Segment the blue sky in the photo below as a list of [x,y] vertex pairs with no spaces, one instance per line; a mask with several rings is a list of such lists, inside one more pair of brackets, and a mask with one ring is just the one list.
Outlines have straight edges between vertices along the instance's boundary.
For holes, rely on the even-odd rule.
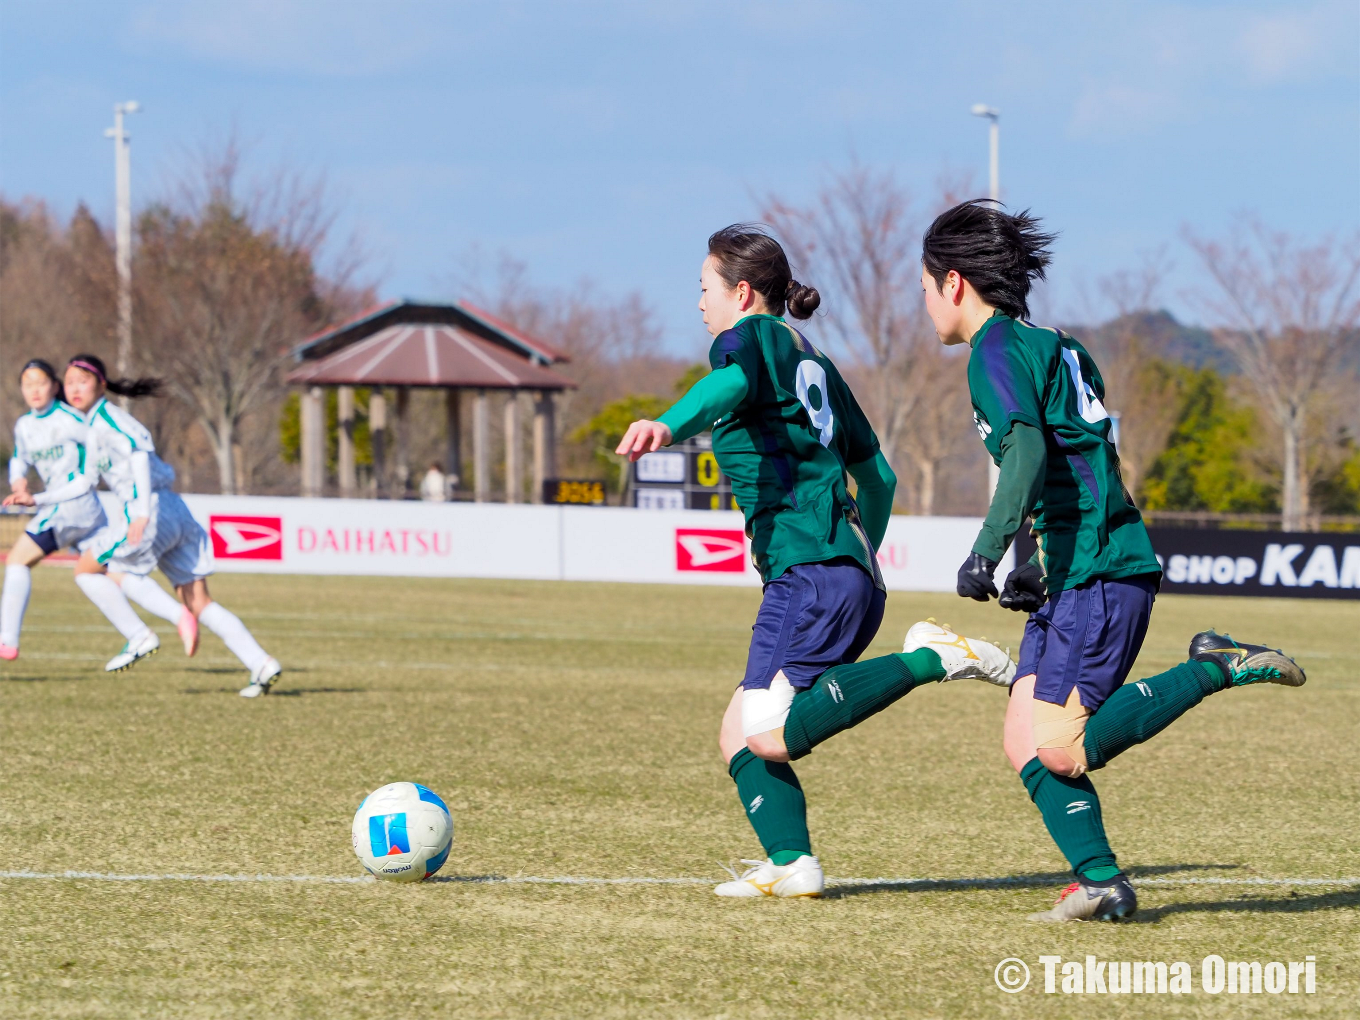
[[1309,238],[1360,226],[1360,6],[1354,3],[972,2],[430,2],[426,0],[102,0],[98,3],[0,0],[0,189],[8,199],[39,196],[64,216],[82,199],[104,218],[112,208],[111,104],[137,98],[146,109],[132,118],[135,202],[163,188],[191,149],[236,127],[256,168],[288,162],[327,176],[347,230],[361,237],[382,294],[443,296],[467,252],[506,253],[527,263],[534,279],[559,287],[590,276],[606,294],[639,290],[661,314],[669,344],[690,351],[704,334],[693,307],[705,237],[718,226],[755,215],[762,194],[807,202],[828,173],[856,158],[928,198],[942,175],[969,171],[985,190],[986,132],[968,107],[986,101],[1002,109],[1002,185],[1006,202],[1032,207],[1062,233],[1047,302],[1052,315],[1079,316],[1096,281],[1165,244],[1172,266],[1165,302],[1186,319],[1197,315],[1186,295],[1199,273],[1178,239],[1183,226],[1220,233],[1241,210]]

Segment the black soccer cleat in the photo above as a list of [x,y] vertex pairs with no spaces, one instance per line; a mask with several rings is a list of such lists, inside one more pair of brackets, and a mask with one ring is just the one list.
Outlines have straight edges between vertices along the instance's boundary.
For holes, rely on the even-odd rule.
[[1222,668],[1234,687],[1266,682],[1301,688],[1306,681],[1306,673],[1295,661],[1279,650],[1260,645],[1239,642],[1226,635],[1220,635],[1211,629],[1195,635],[1190,644],[1189,658],[1196,661],[1212,662]]
[[1068,886],[1060,896],[1054,907],[1050,910],[1029,915],[1031,920],[1050,921],[1121,921],[1132,917],[1137,909],[1136,892],[1124,874],[1120,873],[1108,881],[1095,883],[1083,879]]

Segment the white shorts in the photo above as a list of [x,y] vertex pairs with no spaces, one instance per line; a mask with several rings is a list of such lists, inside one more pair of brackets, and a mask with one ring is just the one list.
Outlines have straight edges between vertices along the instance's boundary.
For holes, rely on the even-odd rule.
[[54,549],[71,548],[82,550],[92,542],[97,532],[107,524],[107,519],[98,498],[91,492],[75,499],[52,505],[39,507],[33,519],[25,530],[29,535],[36,536],[45,531],[53,531],[55,540]]
[[791,705],[797,692],[788,681],[780,669],[773,678],[768,688],[743,688],[742,714],[743,736],[748,737],[784,727]]
[[97,537],[91,548],[98,560],[112,572],[147,576],[158,566],[173,586],[177,587],[208,576],[215,572],[209,536],[193,517],[187,506],[177,494],[168,489],[153,491],[148,524],[138,547],[128,549],[125,542],[128,524],[126,507],[121,519],[113,523]]

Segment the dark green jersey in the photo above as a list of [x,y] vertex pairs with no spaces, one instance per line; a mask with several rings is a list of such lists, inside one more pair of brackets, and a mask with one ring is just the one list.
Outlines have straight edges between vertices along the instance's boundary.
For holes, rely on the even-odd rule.
[[973,338],[968,377],[976,424],[990,455],[1001,464],[1001,442],[1014,422],[1024,422],[1043,431],[1047,450],[1047,466],[1041,495],[1033,510],[1034,530],[1049,592],[1059,592],[1093,579],[1109,579],[1161,572],[1147,532],[1120,476],[1118,455],[1110,438],[1111,421],[1103,405],[1104,385],[1094,361],[1077,341],[1061,331],[1036,326],[998,313],[988,320]]
[[756,568],[766,582],[779,578],[790,566],[853,557],[883,587],[875,556],[859,520],[858,510],[845,485],[846,467],[873,459],[879,451],[876,436],[847,386],[830,360],[780,317],[753,314],[717,336],[709,352],[711,366],[716,370],[734,363],[740,366],[749,384],[745,398],[713,427],[713,450],[745,516]]

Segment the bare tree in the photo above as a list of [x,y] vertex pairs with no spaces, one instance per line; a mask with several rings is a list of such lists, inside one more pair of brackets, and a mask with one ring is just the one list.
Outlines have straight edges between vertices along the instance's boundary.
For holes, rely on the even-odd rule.
[[[825,320],[851,360],[848,373],[876,430],[885,457],[900,472],[909,467],[913,478],[911,510],[925,515],[936,511],[940,466],[968,440],[969,422],[965,359],[942,348],[925,313],[920,288],[920,239],[928,216],[891,177],[854,164],[849,170],[833,176],[810,206],[796,207],[774,197],[765,200],[763,215],[785,242],[793,260],[828,296]],[[946,207],[958,199],[945,188],[938,206]]]
[[545,287],[532,280],[525,264],[507,257],[492,260],[476,249],[467,252],[453,278],[454,289],[519,328],[562,348],[572,360],[555,368],[578,384],[578,389],[563,392],[557,399],[556,432],[568,469],[594,473],[596,466],[589,449],[569,438],[604,405],[624,397],[649,394],[669,398],[675,381],[690,362],[664,351],[662,333],[654,310],[638,292],[614,298],[602,294],[588,279],[565,291]]
[[1115,317],[1099,330],[1099,362],[1105,383],[1106,404],[1121,415],[1118,447],[1122,477],[1129,492],[1136,494],[1148,469],[1164,448],[1176,423],[1179,406],[1177,378],[1169,363],[1158,355],[1156,310],[1160,291],[1168,270],[1165,248],[1145,255],[1138,269],[1120,271],[1098,280],[1097,289]]
[[1185,237],[1209,273],[1217,292],[1204,303],[1222,325],[1214,331],[1216,341],[1237,359],[1244,378],[1280,430],[1284,529],[1300,530],[1310,507],[1305,441],[1309,431],[1309,414],[1334,380],[1348,353],[1352,362],[1360,339],[1360,293],[1360,234],[1341,241],[1328,237],[1314,244],[1303,243],[1283,232],[1269,230],[1254,218],[1243,217],[1224,240],[1210,240],[1187,231]]
[[189,408],[208,439],[217,464],[220,492],[235,493],[247,483],[242,427],[247,416],[267,410],[280,396],[279,373],[291,346],[324,324],[354,296],[346,288],[354,263],[343,264],[328,278],[318,273],[317,263],[330,235],[333,219],[321,184],[284,171],[265,179],[249,193],[243,193],[238,149],[230,141],[222,150],[203,153],[171,197],[150,207],[139,219],[136,319],[145,366],[166,377],[174,394]]
[[0,200],[0,363],[7,377],[0,389],[0,426],[7,437],[14,418],[25,410],[8,374],[30,357],[44,357],[59,366],[79,349],[102,355],[112,355],[115,279],[111,244],[98,223],[83,205],[78,206],[69,224],[64,227],[54,222],[42,202],[28,201],[15,205]]

